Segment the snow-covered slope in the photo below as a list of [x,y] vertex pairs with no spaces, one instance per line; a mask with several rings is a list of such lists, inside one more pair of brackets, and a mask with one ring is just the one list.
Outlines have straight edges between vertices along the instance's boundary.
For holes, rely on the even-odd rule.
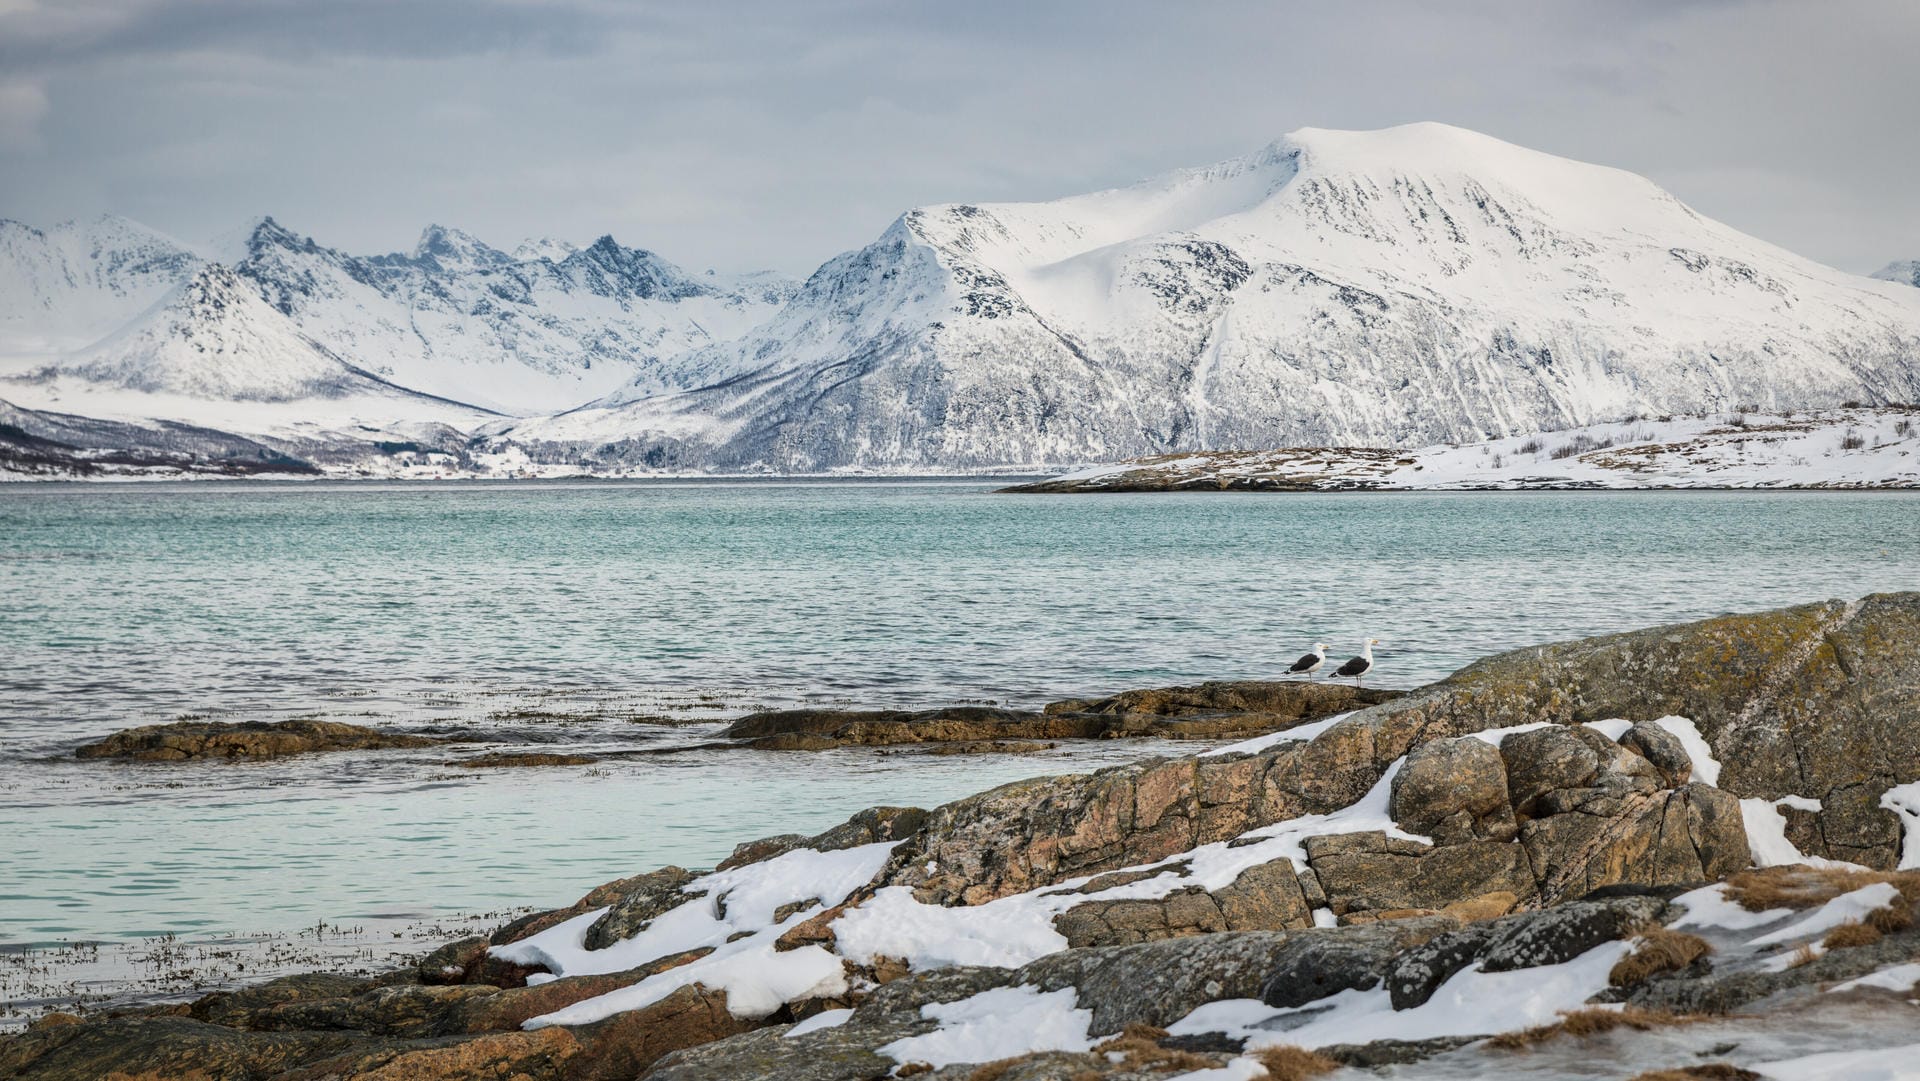
[[280,402],[331,397],[375,387],[379,384],[305,336],[227,266],[209,263],[147,314],[101,342],[64,360],[57,370],[64,374],[135,391],[239,402]]
[[509,413],[524,414],[565,410],[628,383],[661,390],[690,385],[659,374],[658,359],[723,340],[765,320],[794,291],[792,283],[776,277],[733,279],[692,275],[650,252],[623,247],[608,235],[579,250],[552,240],[529,244],[511,256],[456,230],[430,226],[412,253],[363,258],[326,248],[265,218],[247,239],[235,269],[302,332],[355,364],[403,386]]
[[[1745,403],[1774,408],[1920,400],[1920,293],[1820,266],[1703,217],[1640,176],[1545,155],[1445,125],[1420,124],[1374,132],[1298,131],[1249,156],[1115,190],[1042,203],[933,206],[905,213],[874,244],[826,263],[775,317],[740,338],[665,361],[666,379],[640,382],[583,409],[498,430],[501,439],[564,454],[715,469],[942,468],[1078,462],[1197,448],[1299,444],[1407,446],[1498,437],[1643,412],[1693,412]],[[660,385],[724,376],[715,386],[663,394]]]
[[1874,274],[1873,278],[1920,287],[1920,260],[1895,261]]
[[177,241],[124,218],[105,216],[88,222],[65,222],[42,231],[12,220],[0,220],[0,374],[91,344],[141,314],[191,276],[201,264],[199,256]]

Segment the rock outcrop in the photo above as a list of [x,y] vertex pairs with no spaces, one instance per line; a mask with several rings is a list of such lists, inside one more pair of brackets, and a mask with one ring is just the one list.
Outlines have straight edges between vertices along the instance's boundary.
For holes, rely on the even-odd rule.
[[922,711],[797,709],[756,713],[735,721],[723,734],[744,747],[766,750],[821,750],[850,745],[883,746],[934,744],[949,746],[979,745],[982,751],[1013,741],[1138,738],[1181,739],[1223,739],[1265,734],[1397,698],[1400,691],[1307,681],[1248,681],[1130,691],[1101,699],[1059,701],[1033,712],[970,705]]
[[224,722],[186,721],[128,729],[76,749],[76,756],[83,759],[121,759],[147,761],[176,761],[214,759],[273,758],[314,752],[427,747],[446,741],[433,737],[389,732],[363,726],[320,720],[289,720],[276,722]]

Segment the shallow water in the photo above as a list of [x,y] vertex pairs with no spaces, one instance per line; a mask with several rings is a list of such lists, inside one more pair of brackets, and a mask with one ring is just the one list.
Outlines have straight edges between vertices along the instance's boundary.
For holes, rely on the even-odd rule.
[[568,902],[596,883],[663,863],[710,864],[737,841],[774,832],[818,830],[875,803],[932,804],[1014,778],[1128,760],[1166,745],[1076,747],[1036,757],[947,758],[848,751],[822,755],[698,752],[623,760],[592,769],[474,772],[447,768],[452,752],[402,751],[243,765],[147,766],[72,762],[70,749],[88,736],[187,714],[330,717],[413,726],[463,724],[595,748],[685,745],[712,734],[711,722],[757,706],[801,701],[923,706],[964,700],[1021,703],[1172,682],[1271,676],[1317,637],[1344,657],[1364,634],[1379,637],[1377,682],[1413,686],[1504,648],[1727,612],[1912,586],[1920,580],[1920,496],[1894,493],[1575,493],[995,497],[985,484],[952,482],[11,486],[0,501],[0,855],[0,943],[264,930]]

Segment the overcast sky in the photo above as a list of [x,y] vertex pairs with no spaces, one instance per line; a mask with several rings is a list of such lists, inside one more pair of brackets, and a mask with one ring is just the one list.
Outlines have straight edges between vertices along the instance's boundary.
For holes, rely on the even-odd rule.
[[1372,128],[1428,118],[1471,127],[1527,146],[1642,172],[1706,214],[1835,266],[1866,273],[1894,258],[1920,258],[1920,119],[1916,119],[1917,0],[1476,3],[876,2],[853,0],[669,4],[566,0],[0,0],[0,214],[36,224],[115,211],[197,242],[265,212],[327,244],[362,252],[408,248],[428,221],[463,227],[502,247],[542,234],[583,242],[605,232],[694,268],[808,270],[834,253],[866,243],[902,210],[921,203],[1050,198],[1245,153],[1298,126]]

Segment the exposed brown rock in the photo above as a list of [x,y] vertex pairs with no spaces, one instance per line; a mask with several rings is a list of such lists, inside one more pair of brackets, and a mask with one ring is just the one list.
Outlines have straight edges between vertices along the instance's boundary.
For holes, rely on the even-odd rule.
[[213,992],[196,1000],[189,1006],[189,1016],[197,1020],[233,1027],[248,1027],[253,1015],[289,1003],[345,998],[371,989],[375,982],[363,977],[318,972],[289,975],[232,991]]
[[572,1031],[561,1028],[548,1028],[535,1031],[494,1033],[445,1045],[354,1053],[318,1062],[280,1075],[274,1081],[466,1081],[483,1078],[504,1081],[557,1081],[572,1074],[570,1067],[582,1054],[582,1047]]
[[704,957],[712,952],[711,948],[701,948],[664,957],[635,968],[615,973],[564,977],[536,985],[499,990],[496,994],[468,999],[446,1013],[437,1034],[476,1033],[519,1028],[526,1021],[623,988]]
[[47,1081],[182,1081],[246,1081],[276,1075],[312,1058],[344,1052],[364,1042],[364,1035],[340,1033],[252,1033],[183,1017],[130,1017],[106,1019],[31,1031],[0,1041],[0,1076]]
[[1103,716],[1184,717],[1214,714],[1241,715],[1255,714],[1300,723],[1398,698],[1401,692],[1377,688],[1356,688],[1345,684],[1300,680],[1277,681],[1215,681],[1197,685],[1125,691],[1105,698],[1065,700],[1047,705],[1043,711],[1049,715],[1089,714]]
[[1447,905],[1440,909],[1441,913],[1465,923],[1478,922],[1495,918],[1511,913],[1520,900],[1517,895],[1509,891],[1496,890]]
[[459,1027],[451,1020],[470,1000],[501,994],[500,988],[484,985],[435,985],[405,984],[375,988],[349,998],[293,1001],[256,1011],[247,1018],[247,1028],[260,1031],[332,1030],[353,1030],[379,1035],[409,1038],[440,1035]]
[[1401,692],[1304,681],[1284,682],[1228,682],[1127,692],[1104,699],[1055,702],[1039,712],[968,706],[921,711],[802,709],[758,713],[737,720],[724,734],[750,748],[768,750],[819,750],[848,745],[890,746],[910,744],[937,744],[983,751],[999,748],[1036,749],[1049,740],[1125,738],[1214,739],[1258,735],[1389,700]]
[[1622,734],[1619,744],[1645,757],[1660,773],[1665,787],[1679,787],[1692,779],[1692,761],[1678,738],[1661,726],[1650,721],[1640,721]]
[[766,1021],[736,1018],[729,1012],[725,994],[696,984],[678,989],[651,1005],[571,1030],[586,1050],[579,1065],[567,1073],[568,1081],[628,1081],[637,1077],[663,1055],[762,1027]]
[[83,759],[115,758],[148,761],[176,761],[206,759],[271,758],[312,752],[421,747],[447,742],[434,737],[388,732],[357,725],[318,720],[290,720],[275,722],[220,722],[186,721],[128,729],[76,749],[76,756]]
[[456,984],[465,982],[470,971],[484,960],[489,943],[485,936],[472,936],[445,944],[429,953],[416,964],[416,974],[423,984]]
[[1432,741],[1410,751],[1391,788],[1390,813],[1403,829],[1415,834],[1431,836],[1440,845],[1473,840],[1508,841],[1517,836],[1517,826],[1508,790],[1508,777],[1500,749],[1472,736]]
[[1548,900],[1577,897],[1609,885],[1622,883],[1659,884],[1716,881],[1751,863],[1738,800],[1711,786],[1691,784],[1680,790],[1633,796],[1619,814],[1610,816],[1573,812],[1533,820],[1523,825],[1521,841],[1536,867],[1542,869],[1540,892]]
[[584,754],[554,753],[519,753],[497,752],[454,761],[448,764],[460,768],[471,769],[553,767],[588,765],[601,761],[597,756]]
[[1437,910],[1456,901],[1498,891],[1529,899],[1537,890],[1527,850],[1511,842],[1472,841],[1449,846],[1431,846],[1391,838],[1380,832],[1308,839],[1308,857],[1336,916],[1360,911],[1417,908]]

